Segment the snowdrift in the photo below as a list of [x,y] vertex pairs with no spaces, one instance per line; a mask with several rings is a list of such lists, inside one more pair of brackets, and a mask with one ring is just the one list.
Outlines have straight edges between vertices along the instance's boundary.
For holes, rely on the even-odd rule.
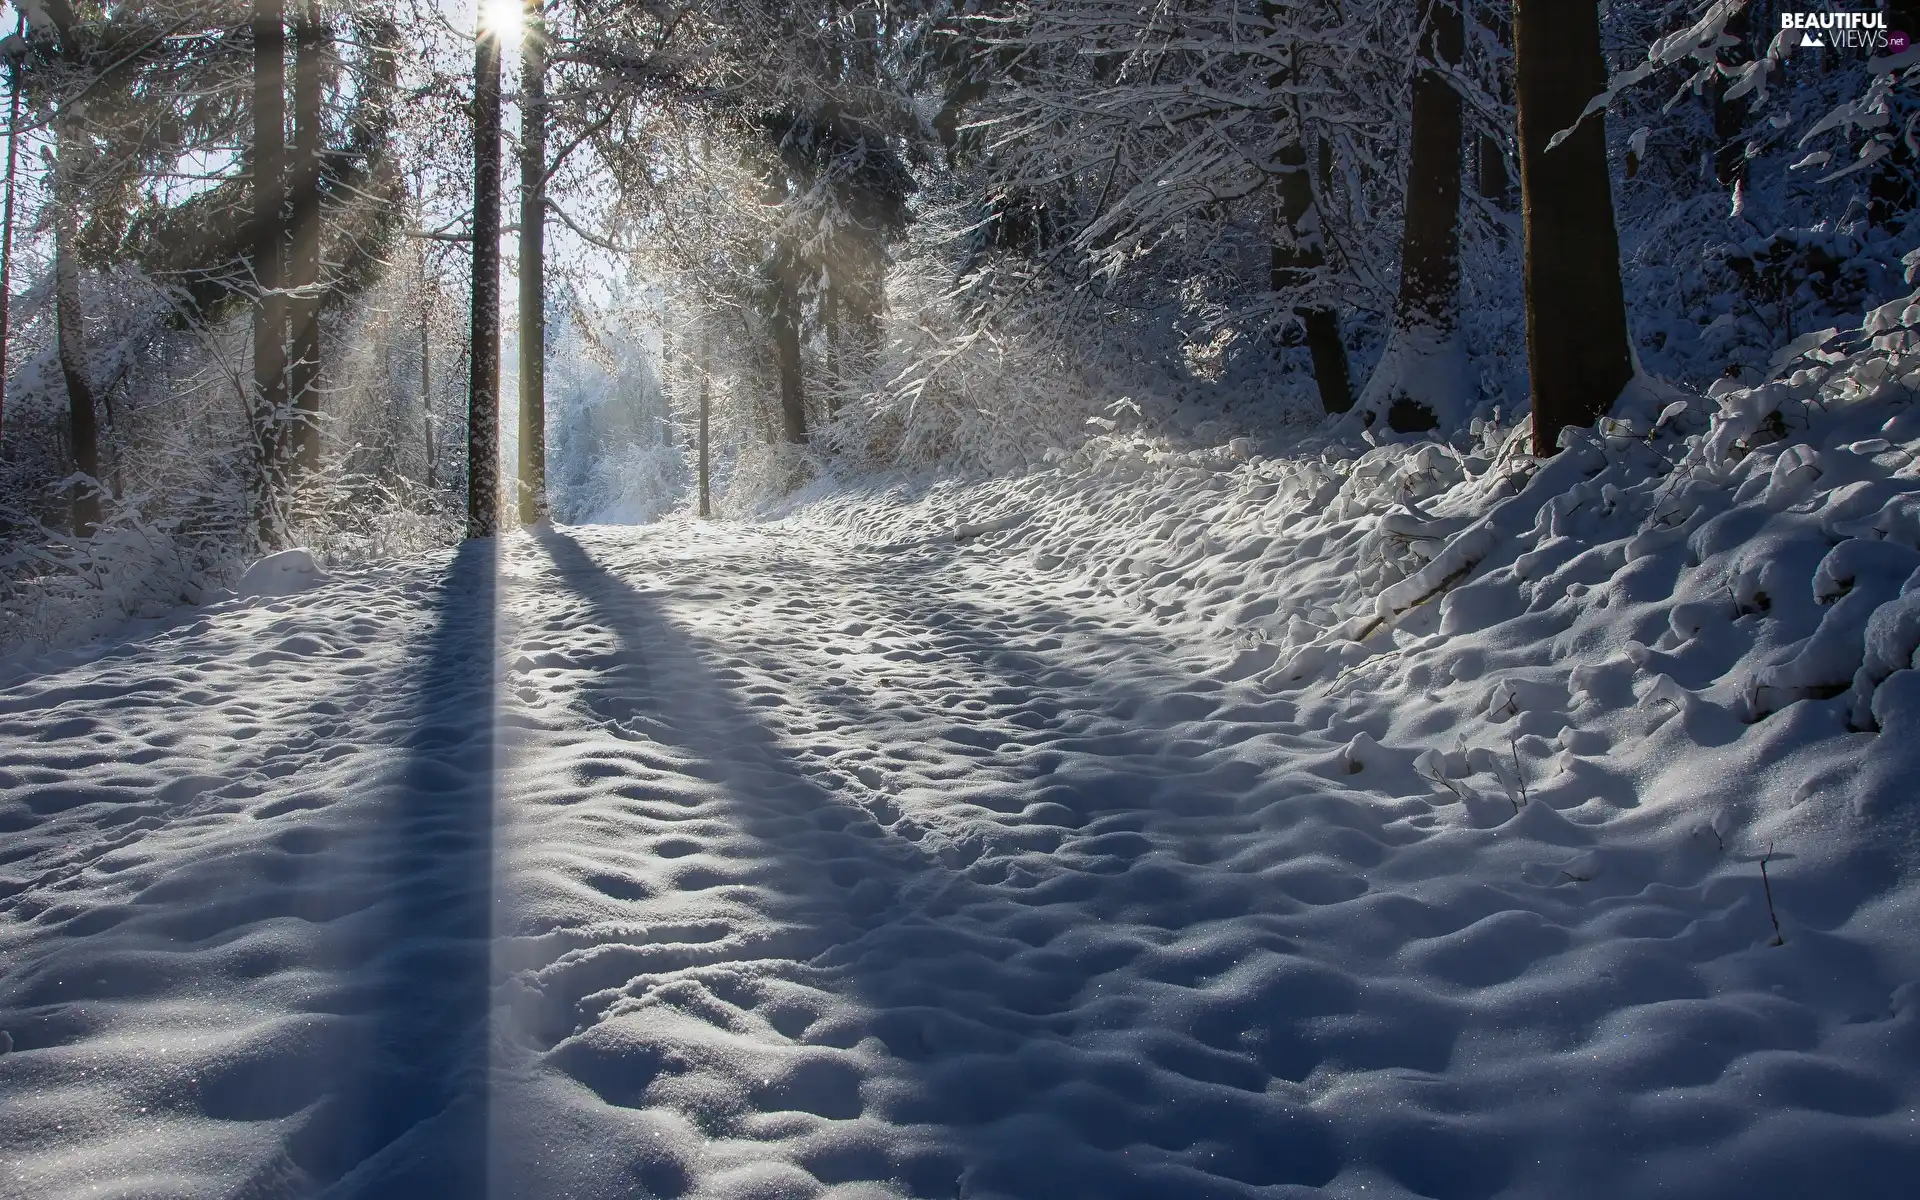
[[1457,728],[1488,712],[1523,719],[1529,696],[1553,695],[1520,724],[1549,739],[1566,727],[1601,725],[1644,744],[1631,755],[1644,766],[1692,747],[1731,747],[1754,773],[1833,755],[1821,791],[1861,813],[1900,802],[1908,739],[1875,735],[1912,726],[1920,629],[1920,392],[1920,359],[1870,355],[1825,379],[1817,369],[1751,389],[1722,383],[1700,398],[1642,378],[1597,430],[1567,430],[1560,454],[1541,462],[1528,453],[1529,428],[1477,421],[1454,442],[1322,443],[1305,454],[1262,457],[1244,437],[1219,448],[1179,451],[1140,437],[1098,437],[1054,469],[1013,479],[857,494],[814,509],[860,538],[895,547],[942,536],[982,540],[1145,609],[1164,624],[1195,627],[1231,657],[1218,673],[1333,711],[1340,699],[1397,694],[1419,713],[1409,725]]

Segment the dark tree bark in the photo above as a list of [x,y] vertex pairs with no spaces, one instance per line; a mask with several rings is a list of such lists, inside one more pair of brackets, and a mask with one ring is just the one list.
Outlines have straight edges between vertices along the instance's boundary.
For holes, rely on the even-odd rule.
[[323,91],[325,31],[317,0],[296,0],[293,151],[288,308],[291,331],[289,385],[294,411],[292,466],[296,476],[312,474],[319,466],[320,372],[321,363],[319,271],[320,267]]
[[[1462,104],[1444,69],[1459,62],[1464,47],[1464,19],[1455,0],[1419,0],[1421,43],[1412,81],[1409,158],[1401,249],[1401,271],[1392,335],[1411,354],[1413,346],[1440,347],[1450,346],[1458,325],[1459,245],[1459,211],[1462,183]],[[1379,394],[1369,396],[1369,404],[1384,404],[1389,427],[1399,431],[1432,429],[1438,418],[1407,364],[1391,351],[1379,367]],[[1432,386],[1450,390],[1456,384],[1450,379]]]
[[[1477,137],[1476,160],[1476,189],[1481,196],[1494,201],[1502,210],[1510,207],[1512,182],[1506,159],[1506,146],[1503,139],[1482,131]],[[1483,27],[1491,31],[1497,44],[1510,54],[1512,46],[1512,27],[1507,15],[1496,5],[1481,5],[1478,12],[1478,18]],[[1512,77],[1510,69],[1499,69],[1498,97],[1504,109],[1513,105]]]
[[776,251],[773,273],[774,292],[771,317],[778,375],[783,439],[790,444],[806,444],[808,437],[800,338],[803,313],[798,279],[800,265],[791,249],[783,247]]
[[[1308,169],[1306,149],[1296,144],[1281,151],[1280,204],[1279,215],[1282,236],[1271,246],[1270,285],[1276,292],[1304,284],[1325,261],[1317,233],[1310,236],[1302,232],[1315,205],[1314,184]],[[1294,309],[1302,324],[1324,410],[1332,414],[1350,411],[1354,401],[1346,348],[1337,312],[1328,306],[1305,306]]]
[[499,251],[501,164],[501,73],[499,33],[483,28],[477,35],[473,123],[475,173],[470,324],[471,331],[468,436],[468,538],[492,537],[498,530]]
[[74,179],[70,141],[64,116],[56,118],[57,155],[54,166],[55,195],[54,212],[57,353],[69,402],[69,442],[74,471],[96,482],[77,484],[72,496],[72,529],[75,536],[86,537],[96,530],[100,517],[97,483],[100,469],[95,395],[87,376],[79,266],[75,252],[78,188]]
[[1509,203],[1511,182],[1505,159],[1504,148],[1499,140],[1489,135],[1481,134],[1478,139],[1476,171],[1476,189],[1482,197],[1492,200],[1504,208]]
[[[1276,292],[1306,284],[1326,260],[1318,222],[1309,234],[1309,216],[1316,208],[1315,181],[1308,167],[1307,150],[1296,128],[1294,142],[1281,150],[1276,235],[1270,249],[1270,287]],[[1346,348],[1337,311],[1327,306],[1297,306],[1294,313],[1301,321],[1324,411],[1335,413],[1350,411],[1354,400]],[[1331,187],[1331,145],[1323,141],[1320,146],[1319,193],[1323,197]],[[1272,28],[1280,28],[1283,7],[1276,0],[1262,0],[1262,14]],[[1277,94],[1286,84],[1290,68],[1276,71],[1268,79],[1268,84]]]
[[[1892,142],[1892,152],[1879,163],[1869,179],[1869,218],[1874,224],[1888,228],[1896,228],[1910,220],[1920,199],[1914,184],[1915,159],[1907,147],[1905,138],[1897,135]],[[1885,11],[1887,31],[1905,31],[1912,37],[1920,37],[1920,0],[1883,0],[1879,6]]]
[[1459,279],[1459,241],[1458,218],[1462,176],[1462,134],[1461,99],[1442,71],[1442,65],[1459,63],[1464,33],[1461,12],[1451,0],[1422,0],[1420,17],[1424,30],[1421,62],[1415,72],[1412,89],[1410,149],[1402,246],[1402,269],[1396,315],[1401,327],[1421,326],[1448,333],[1457,325],[1457,295]]
[[540,0],[529,0],[522,46],[519,272],[519,520],[527,526],[546,518],[548,511],[545,453],[545,379],[544,238],[547,102],[545,87],[546,28]]
[[[1747,99],[1728,100],[1725,94],[1731,86],[1728,79],[1720,77],[1713,82],[1711,92],[1711,111],[1715,141],[1714,156],[1715,175],[1719,183],[1731,189],[1742,183],[1746,175],[1745,141],[1741,137],[1749,110]],[[1740,46],[1732,49],[1735,56],[1740,55],[1748,40],[1750,11],[1743,8],[1729,18],[1725,33],[1739,40]]]
[[277,546],[283,536],[281,509],[283,503],[289,416],[286,370],[287,311],[284,290],[287,225],[285,214],[285,37],[283,0],[254,0],[252,19],[254,54],[252,89],[253,142],[252,151],[252,257],[258,295],[253,314],[254,407],[253,416],[257,473],[254,517],[259,540],[268,547]]
[[1525,233],[1524,275],[1534,454],[1553,455],[1561,428],[1589,424],[1608,411],[1632,374],[1602,113],[1588,119],[1551,151],[1548,140],[1578,121],[1588,99],[1606,88],[1596,0],[1513,0],[1523,218]]
[[10,315],[12,251],[17,170],[17,135],[20,113],[20,95],[18,69],[16,65],[9,68],[9,113],[7,158],[5,172],[4,216],[0,216],[0,443],[4,443],[4,412],[8,375],[8,344],[10,332]]

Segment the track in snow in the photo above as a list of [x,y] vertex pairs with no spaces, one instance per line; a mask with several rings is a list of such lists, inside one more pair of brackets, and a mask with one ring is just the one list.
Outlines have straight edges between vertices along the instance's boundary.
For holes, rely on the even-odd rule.
[[1623,859],[1584,885],[1513,869],[1514,845],[1605,855],[1592,830],[1537,802],[1498,832],[1461,826],[1433,796],[1380,786],[1340,754],[1351,731],[1207,672],[1223,648],[1179,645],[1143,616],[977,545],[886,553],[791,540],[795,530],[680,526],[637,531],[586,528],[466,547],[452,562],[365,573],[290,600],[224,608],[164,634],[0,689],[0,1030],[0,1195],[951,1197],[1876,1195],[1920,1168],[1908,1090],[1920,1019],[1845,1007],[1893,986],[1840,935],[1815,950],[1833,977],[1808,984],[1759,953],[1760,881],[1728,878],[1713,852],[1652,864]]

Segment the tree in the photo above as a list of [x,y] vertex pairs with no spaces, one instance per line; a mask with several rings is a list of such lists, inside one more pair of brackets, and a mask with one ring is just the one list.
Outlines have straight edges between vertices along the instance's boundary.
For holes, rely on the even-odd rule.
[[1456,0],[1419,0],[1420,53],[1414,68],[1410,120],[1410,149],[1405,188],[1400,281],[1387,348],[1363,398],[1363,407],[1402,431],[1434,428],[1442,416],[1455,423],[1473,399],[1465,355],[1458,342],[1459,218],[1462,178],[1462,105],[1448,74],[1461,61],[1465,21]]
[[[71,500],[71,528],[77,538],[92,534],[100,521],[98,486],[100,463],[96,398],[87,371],[77,229],[82,194],[81,135],[77,106],[64,100],[57,103],[53,118],[54,148],[48,165],[52,181],[54,249],[56,352],[68,401],[68,448],[74,472],[86,478],[74,486]],[[51,32],[60,60],[69,68],[84,68],[87,56],[80,24],[66,0],[46,4],[46,24],[52,28],[29,29],[42,43]]]
[[9,91],[9,107],[6,164],[4,178],[4,212],[0,216],[0,440],[4,439],[4,415],[7,385],[14,236],[18,138],[20,121],[20,95],[19,62],[10,57],[7,63]]
[[288,384],[294,411],[292,466],[297,475],[311,475],[319,466],[321,334],[320,328],[321,186],[323,174],[323,80],[326,32],[317,0],[296,0],[295,43],[293,186],[288,240],[291,251],[287,284],[291,334]]
[[253,317],[253,374],[252,417],[256,458],[255,528],[262,546],[277,547],[284,538],[284,483],[288,443],[287,308],[284,287],[289,230],[285,215],[285,37],[283,0],[253,0],[252,152],[249,167],[252,179],[252,262],[256,293]]
[[[1276,110],[1276,123],[1291,123],[1295,136],[1276,156],[1279,167],[1277,230],[1270,249],[1269,286],[1277,293],[1307,287],[1325,265],[1324,221],[1321,199],[1331,187],[1331,145],[1322,140],[1319,179],[1311,175],[1297,108]],[[1323,409],[1329,413],[1345,413],[1353,406],[1350,366],[1338,311],[1327,304],[1310,304],[1295,308],[1305,336]],[[1290,76],[1297,71],[1299,52],[1297,45],[1288,47],[1284,67],[1267,77],[1269,91],[1285,95]],[[1261,13],[1276,33],[1286,28],[1280,3],[1264,0]]]
[[801,326],[803,318],[802,274],[803,264],[789,234],[783,229],[778,235],[768,271],[770,295],[769,313],[778,381],[782,438],[790,444],[805,444],[808,440],[806,405],[801,350]]
[[522,525],[533,525],[547,516],[545,445],[545,226],[547,161],[546,26],[541,0],[527,0],[521,67],[521,106],[519,280],[519,422],[518,512]]
[[[1306,147],[1297,143],[1284,148],[1279,155],[1280,169],[1278,222],[1282,236],[1274,240],[1270,254],[1270,285],[1276,293],[1305,287],[1325,264],[1324,242],[1320,234],[1320,217],[1313,177],[1308,171]],[[1345,413],[1353,407],[1353,397],[1347,351],[1338,311],[1324,303],[1299,306],[1295,311],[1302,324],[1322,405],[1327,413]]]
[[474,179],[470,313],[471,342],[468,408],[468,538],[492,537],[498,530],[499,260],[501,163],[501,32],[482,23],[476,33],[473,110],[473,161]]
[[706,331],[700,333],[700,350],[697,426],[697,515],[703,518],[711,517],[710,492],[711,365]]
[[76,231],[79,189],[76,140],[64,113],[56,118],[56,150],[52,164],[55,246],[57,353],[69,406],[69,447],[75,472],[87,478],[75,485],[72,501],[72,532],[79,538],[93,533],[101,516],[97,482],[100,472],[96,399],[88,374]]
[[1515,0],[1513,17],[1524,236],[1524,283],[1528,358],[1532,395],[1533,452],[1543,457],[1555,453],[1561,428],[1588,424],[1605,414],[1633,376],[1602,112],[1581,119],[1589,99],[1607,89],[1607,76],[1601,49],[1597,0]]

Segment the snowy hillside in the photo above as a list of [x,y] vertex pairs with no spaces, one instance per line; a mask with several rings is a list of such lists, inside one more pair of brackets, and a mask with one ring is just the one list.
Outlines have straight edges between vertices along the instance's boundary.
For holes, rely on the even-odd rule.
[[1458,445],[1341,443],[1268,459],[1251,443],[1187,452],[1116,434],[1039,475],[838,495],[773,524],[562,529],[215,607],[146,639],[8,667],[0,697],[0,1046],[0,1195],[758,1197],[1902,1197],[1920,1168],[1920,911],[1913,796],[1920,714],[1920,418],[1881,403],[1898,384],[1862,366],[1700,400],[1642,393],[1639,413],[1536,464],[1515,429],[1485,426]]

